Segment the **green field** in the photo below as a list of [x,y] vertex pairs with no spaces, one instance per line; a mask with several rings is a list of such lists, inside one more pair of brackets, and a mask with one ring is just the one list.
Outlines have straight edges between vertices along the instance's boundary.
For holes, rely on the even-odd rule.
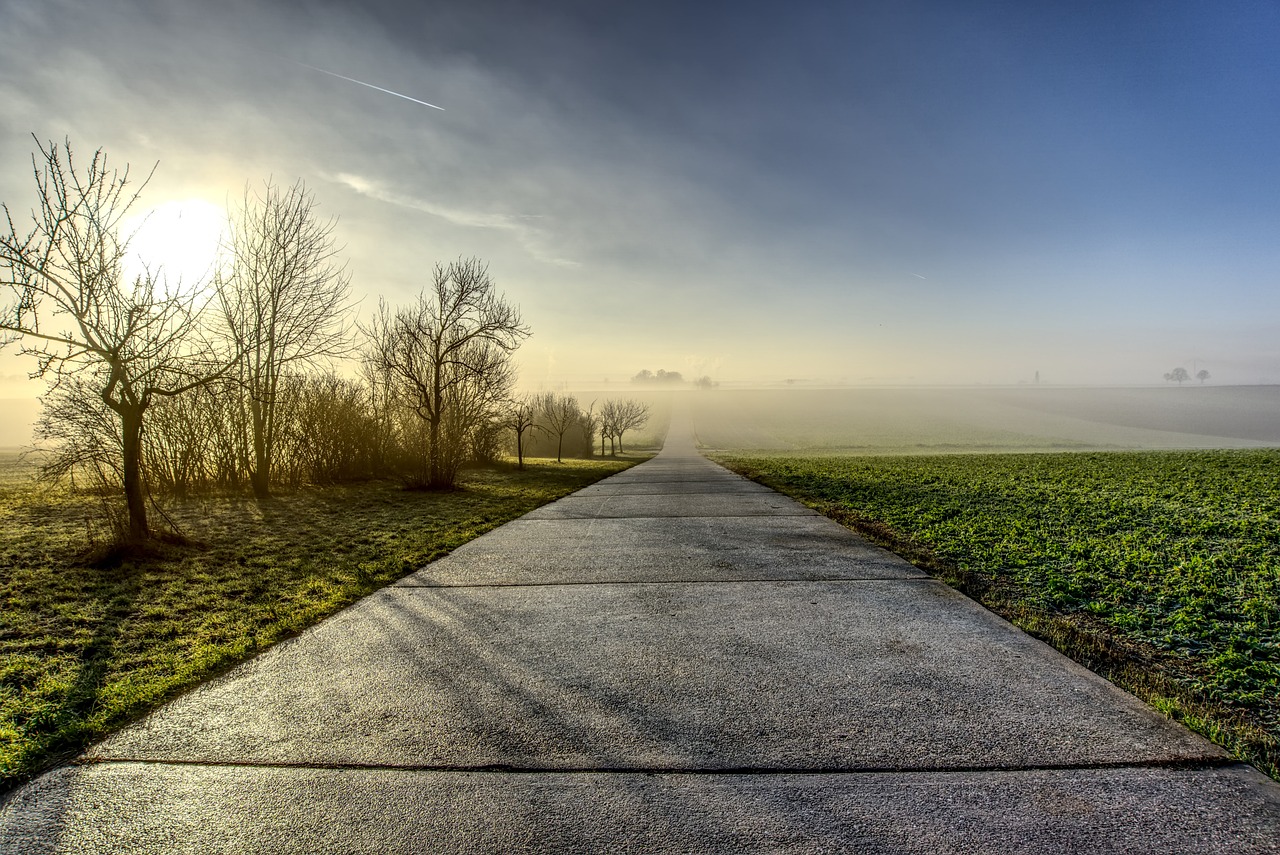
[[896,550],[1275,776],[1280,770],[1280,450],[1197,451],[824,457],[721,453],[716,458],[736,470],[794,496]]
[[9,454],[0,459],[0,785],[2,789],[191,686],[252,655],[506,521],[635,463],[638,459],[529,463],[525,472],[503,467],[464,472],[460,490],[444,493],[406,491],[393,482],[376,482],[303,490],[277,497],[263,506],[239,494],[166,503],[165,512],[195,546],[170,546],[151,559],[104,563],[97,497],[38,486],[31,477],[34,467]]

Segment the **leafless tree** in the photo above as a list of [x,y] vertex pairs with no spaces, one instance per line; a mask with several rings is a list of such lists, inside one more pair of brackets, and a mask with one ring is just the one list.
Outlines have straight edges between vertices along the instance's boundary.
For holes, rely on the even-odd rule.
[[254,194],[247,186],[242,202],[232,219],[228,248],[232,263],[228,272],[219,277],[217,291],[228,333],[242,354],[238,369],[247,402],[252,448],[249,463],[250,480],[256,496],[266,498],[269,494],[280,421],[279,391],[283,374],[344,353],[351,349],[350,276],[339,259],[334,234],[336,219],[319,219],[315,197],[300,180],[286,189],[267,180],[262,191]]
[[483,371],[466,371],[458,381],[448,384],[445,396],[444,417],[440,433],[441,468],[448,483],[452,484],[458,472],[466,462],[489,462],[496,451],[496,425],[500,424],[502,413],[515,379],[515,371],[507,352],[488,341],[473,341],[461,354],[461,361],[472,366],[485,366]]
[[123,451],[119,420],[115,414],[101,399],[98,388],[90,383],[91,379],[68,374],[41,399],[41,413],[35,425],[35,436],[50,452],[41,458],[40,476],[47,479],[69,478],[74,486],[104,491],[118,491],[123,481]]
[[616,425],[618,442],[618,450],[622,452],[622,441],[624,433],[628,430],[638,430],[648,423],[650,415],[650,405],[634,400],[626,400],[620,419]]
[[617,451],[616,447],[617,425],[620,417],[623,402],[615,399],[611,399],[604,402],[600,410],[601,452],[604,456],[604,443],[606,438],[610,441],[611,456],[616,456]]
[[538,397],[530,395],[525,395],[508,402],[505,421],[507,428],[515,432],[518,469],[523,470],[524,438],[526,433],[533,434],[538,428],[536,422],[538,411]]
[[562,462],[564,436],[571,428],[579,423],[581,412],[576,397],[569,395],[558,395],[549,391],[541,396],[539,402],[539,413],[547,433],[554,434],[557,438],[557,462]]
[[130,283],[123,282],[122,263],[128,243],[119,236],[120,223],[139,196],[130,189],[128,166],[121,172],[109,169],[105,153],[97,151],[84,171],[77,171],[70,143],[39,143],[32,160],[38,198],[29,230],[20,231],[7,204],[4,208],[7,229],[0,232],[0,287],[5,295],[0,310],[0,343],[20,342],[21,351],[37,360],[33,375],[49,380],[53,394],[91,393],[118,418],[122,481],[128,520],[123,536],[134,543],[149,539],[142,466],[142,440],[145,414],[155,399],[176,395],[209,382],[227,369],[211,358],[201,330],[195,291],[171,292],[164,281],[147,271]]
[[639,429],[647,423],[649,418],[649,405],[631,399],[623,400],[611,399],[604,404],[600,413],[604,427],[611,442],[611,452],[615,455],[622,450],[622,437],[627,430]]
[[530,332],[521,320],[518,310],[497,293],[486,266],[475,258],[435,266],[432,284],[422,292],[413,305],[392,311],[384,301],[367,332],[370,343],[367,358],[370,364],[393,385],[397,398],[428,426],[425,486],[435,489],[453,487],[459,455],[456,444],[462,440],[480,409],[478,402],[495,403],[507,395],[513,376],[509,357]]

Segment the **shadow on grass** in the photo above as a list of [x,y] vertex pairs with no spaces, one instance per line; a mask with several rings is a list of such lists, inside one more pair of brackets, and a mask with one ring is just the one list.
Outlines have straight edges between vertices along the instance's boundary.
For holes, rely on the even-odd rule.
[[195,539],[163,538],[141,548],[84,547],[83,508],[73,503],[35,507],[11,496],[16,511],[0,533],[0,794],[65,760],[88,744],[186,691],[454,549],[462,543],[544,503],[626,467],[592,464],[538,467],[517,477],[504,470],[467,472],[462,489],[448,493],[408,493],[387,482],[308,489],[260,503],[242,494],[206,497],[173,504],[172,515]]

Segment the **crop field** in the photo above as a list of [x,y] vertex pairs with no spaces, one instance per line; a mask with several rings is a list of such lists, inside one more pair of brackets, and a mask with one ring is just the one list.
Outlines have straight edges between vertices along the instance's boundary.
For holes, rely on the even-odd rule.
[[1274,776],[1280,775],[1280,449],[1018,454],[811,456],[716,454],[716,460],[791,495],[903,555]]
[[307,489],[278,496],[263,506],[239,494],[166,502],[164,511],[195,546],[162,546],[156,556],[119,562],[103,561],[97,497],[35,484],[31,465],[9,454],[0,456],[0,790],[184,690],[308,626],[480,534],[545,503],[631,465],[640,460],[532,461],[523,473],[504,467],[463,472],[460,490],[444,493],[408,491],[389,481]]

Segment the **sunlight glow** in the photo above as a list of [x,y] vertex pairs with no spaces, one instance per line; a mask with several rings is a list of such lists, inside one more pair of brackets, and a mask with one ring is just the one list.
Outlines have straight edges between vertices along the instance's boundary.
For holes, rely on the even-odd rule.
[[122,236],[132,236],[124,267],[125,280],[130,283],[147,269],[173,289],[192,289],[201,287],[210,280],[219,259],[220,248],[227,236],[228,226],[227,212],[223,207],[202,199],[194,198],[163,203],[123,223]]

